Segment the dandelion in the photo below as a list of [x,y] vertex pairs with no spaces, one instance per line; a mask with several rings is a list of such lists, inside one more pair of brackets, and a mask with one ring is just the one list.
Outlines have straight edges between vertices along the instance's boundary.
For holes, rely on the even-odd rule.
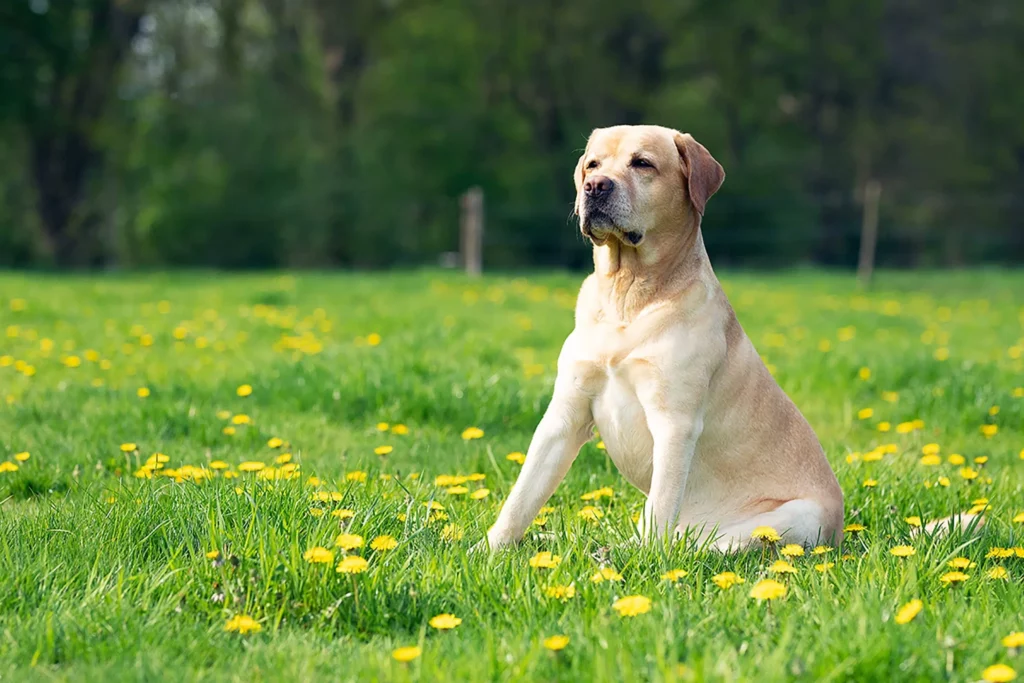
[[477,427],[469,427],[464,430],[461,435],[463,440],[470,441],[468,440],[481,439],[484,435],[484,431]]
[[525,455],[520,452],[513,452],[506,455],[506,460],[514,462],[521,465],[525,462]]
[[916,554],[916,550],[914,547],[905,545],[900,545],[892,547],[889,552],[896,557],[904,558],[912,556]]
[[609,567],[604,567],[590,577],[590,581],[596,584],[601,583],[606,581],[611,582],[621,582],[624,577],[613,568]]
[[858,411],[857,416],[859,420],[863,420],[870,419],[874,414],[874,410],[871,408],[865,408]]
[[941,459],[939,455],[935,454],[929,454],[921,457],[919,461],[921,465],[926,466],[937,466],[941,464]]
[[750,593],[750,597],[760,601],[777,599],[782,597],[786,594],[787,590],[785,585],[773,579],[763,579],[753,586]]
[[663,580],[671,582],[677,582],[688,575],[687,571],[680,569],[672,569],[662,574],[660,578]]
[[925,444],[922,448],[922,453],[925,455],[936,455],[940,453],[941,448],[939,444],[935,443]]
[[1024,647],[1024,632],[1013,632],[1001,639],[1001,643],[1004,647],[1011,648],[1019,648]]
[[907,516],[904,521],[910,526],[916,528],[922,526],[922,520],[920,516]]
[[866,527],[862,524],[856,523],[852,523],[843,528],[844,533],[856,534],[866,530]]
[[235,435],[237,431],[235,427],[231,426],[227,426],[222,429],[222,434],[229,436]]
[[864,479],[863,487],[870,488],[878,486],[878,481],[872,478]]
[[351,574],[364,573],[368,568],[369,564],[367,560],[361,557],[354,555],[348,555],[336,566],[336,572],[340,573]]
[[1003,566],[996,566],[989,569],[986,574],[989,579],[996,580],[1009,580],[1009,573]]
[[982,679],[990,683],[1007,683],[1016,679],[1017,675],[1015,670],[1009,666],[1004,664],[998,664],[987,667],[982,673]]
[[712,577],[713,583],[721,589],[725,590],[739,584],[745,583],[744,579],[733,572],[723,572]]
[[944,574],[940,577],[940,581],[944,584],[949,585],[965,582],[970,576],[960,571],[952,571]]
[[320,546],[316,546],[306,551],[303,556],[306,561],[311,564],[328,564],[333,562],[334,557],[334,553],[328,549]]
[[891,425],[889,421],[884,421],[878,423],[876,427],[879,432],[887,432],[891,430]]
[[244,384],[239,386],[236,390],[236,394],[240,397],[248,397],[253,393],[253,389],[251,385],[247,384]]
[[393,451],[393,447],[389,445],[382,445],[375,448],[374,451],[375,454],[381,456],[388,455]]
[[9,461],[0,462],[0,473],[10,472],[14,472],[19,470],[19,466],[14,463]]
[[546,587],[544,592],[547,597],[560,600],[567,600],[573,598],[576,593],[575,585],[569,584],[571,585],[554,585]]
[[372,333],[366,336],[366,341],[367,345],[372,346],[376,346],[380,344],[382,339],[380,334],[376,333]]
[[529,565],[534,568],[556,568],[561,562],[561,557],[548,551],[544,551],[538,553],[529,560]]
[[469,492],[468,487],[459,485],[461,486],[453,486],[446,489],[446,493],[449,495],[464,495]]
[[217,559],[220,555],[220,551],[215,549],[205,553],[206,558],[213,560]]
[[563,635],[554,635],[544,639],[543,644],[546,649],[557,652],[565,648],[569,644],[570,640],[569,636]]
[[1019,512],[1013,517],[1012,522],[1017,523],[1024,524],[1024,512]]
[[432,617],[429,621],[429,625],[434,628],[440,630],[448,630],[453,629],[462,623],[462,619],[450,613],[444,613]]
[[246,461],[238,464],[238,469],[243,472],[257,472],[264,469],[267,465],[265,463],[258,461]]
[[364,538],[361,536],[356,534],[342,533],[335,539],[335,546],[347,551],[363,546],[364,542]]
[[474,500],[481,500],[489,495],[490,490],[485,488],[481,488],[472,492],[469,497]]
[[283,439],[276,437],[271,437],[267,442],[267,446],[272,449],[276,449],[281,447],[284,443]]
[[1009,558],[1014,556],[1014,552],[1012,548],[992,547],[986,555],[986,559],[1002,559]]
[[762,542],[771,544],[779,541],[781,538],[780,534],[772,527],[768,526],[758,526],[751,532],[751,538],[762,541]]
[[797,568],[785,560],[776,560],[773,564],[769,566],[768,571],[775,573],[789,573],[793,574],[797,573]]
[[947,566],[954,569],[968,569],[976,567],[976,563],[964,557],[955,557],[947,563]]
[[347,472],[345,479],[349,481],[361,483],[365,483],[367,479],[367,473],[364,471],[353,471],[348,473]]
[[418,646],[404,646],[396,649],[392,651],[392,658],[399,662],[407,663],[420,657],[422,653],[422,648]]
[[618,612],[621,617],[632,617],[649,612],[652,604],[650,599],[641,595],[633,595],[620,598],[613,603],[612,608]]
[[983,435],[987,438],[991,438],[995,436],[998,432],[998,425],[994,424],[987,424],[981,426],[980,430]]
[[938,485],[944,487],[949,487],[951,482],[950,482],[949,478],[944,476],[940,476],[937,480]]
[[442,528],[441,535],[442,539],[449,542],[455,542],[461,540],[464,536],[464,530],[456,524],[447,524]]
[[786,557],[799,557],[805,554],[804,548],[798,544],[787,544],[780,549],[780,554]]
[[237,615],[226,622],[225,627],[225,631],[230,632],[237,632],[244,635],[251,632],[255,633],[262,630],[261,624],[249,616],[243,615]]
[[392,426],[390,431],[396,435],[408,435],[410,430],[406,425],[402,424],[397,424]]
[[140,387],[136,392],[138,397],[142,399],[149,397],[151,394],[150,389],[146,387]]
[[393,536],[387,535],[379,535],[372,540],[370,544],[370,549],[377,551],[386,551],[391,550],[397,547],[398,541]]
[[231,419],[232,424],[237,425],[246,425],[251,424],[252,420],[248,415],[244,414],[235,414]]
[[913,599],[899,608],[894,620],[898,625],[904,625],[915,619],[918,614],[922,611],[924,605],[920,599]]
[[592,506],[585,506],[578,512],[578,516],[582,519],[589,521],[598,521],[605,515],[599,508]]
[[824,573],[834,567],[834,562],[827,562],[814,565],[814,569],[820,573]]
[[130,453],[138,450],[137,444],[131,442],[127,442],[120,445],[120,450],[125,453]]

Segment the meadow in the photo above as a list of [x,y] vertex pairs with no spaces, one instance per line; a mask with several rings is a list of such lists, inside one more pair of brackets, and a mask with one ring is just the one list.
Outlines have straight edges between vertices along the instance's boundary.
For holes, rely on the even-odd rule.
[[[814,426],[844,488],[848,529],[842,548],[778,548],[727,557],[689,546],[638,546],[631,542],[643,497],[618,475],[595,434],[521,546],[496,554],[473,551],[500,509],[551,391],[558,348],[570,328],[580,274],[490,275],[476,281],[446,271],[361,274],[116,274],[101,276],[0,274],[0,681],[638,680],[999,681],[1024,667],[1024,272],[880,273],[871,292],[859,292],[848,275],[817,272],[719,274],[741,322],[776,377]],[[968,509],[985,514],[982,530],[935,538],[910,533],[916,525]]]

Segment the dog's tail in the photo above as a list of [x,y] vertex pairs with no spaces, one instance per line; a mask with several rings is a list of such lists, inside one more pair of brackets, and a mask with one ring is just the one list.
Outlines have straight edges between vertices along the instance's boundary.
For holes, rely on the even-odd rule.
[[930,522],[922,527],[914,528],[911,533],[911,537],[924,533],[931,537],[941,537],[958,528],[965,533],[972,534],[978,533],[985,524],[985,520],[983,514],[967,513],[961,513]]

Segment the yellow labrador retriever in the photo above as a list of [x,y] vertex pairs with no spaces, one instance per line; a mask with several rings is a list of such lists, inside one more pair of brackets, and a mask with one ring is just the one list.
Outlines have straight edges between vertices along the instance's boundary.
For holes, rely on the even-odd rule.
[[596,425],[615,464],[625,478],[648,496],[638,529],[645,540],[687,532],[721,550],[741,550],[757,542],[751,534],[760,525],[775,528],[787,544],[839,543],[843,531],[843,494],[811,427],[768,371],[736,317],[710,265],[699,228],[705,205],[725,180],[723,168],[691,135],[656,126],[618,126],[594,131],[576,168],[577,212],[583,234],[593,242],[595,272],[584,281],[578,297],[574,329],[561,348],[553,397],[532,439],[522,471],[487,538],[492,550],[519,540],[559,484]]

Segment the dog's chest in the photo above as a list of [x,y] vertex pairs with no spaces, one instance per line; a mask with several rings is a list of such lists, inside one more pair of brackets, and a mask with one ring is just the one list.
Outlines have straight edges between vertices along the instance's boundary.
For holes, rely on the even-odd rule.
[[592,412],[597,429],[609,456],[626,479],[646,493],[649,489],[651,480],[653,443],[644,412],[637,395],[636,360],[627,357],[612,363],[604,353],[599,356],[581,359],[574,364],[574,377],[577,387],[590,397]]

